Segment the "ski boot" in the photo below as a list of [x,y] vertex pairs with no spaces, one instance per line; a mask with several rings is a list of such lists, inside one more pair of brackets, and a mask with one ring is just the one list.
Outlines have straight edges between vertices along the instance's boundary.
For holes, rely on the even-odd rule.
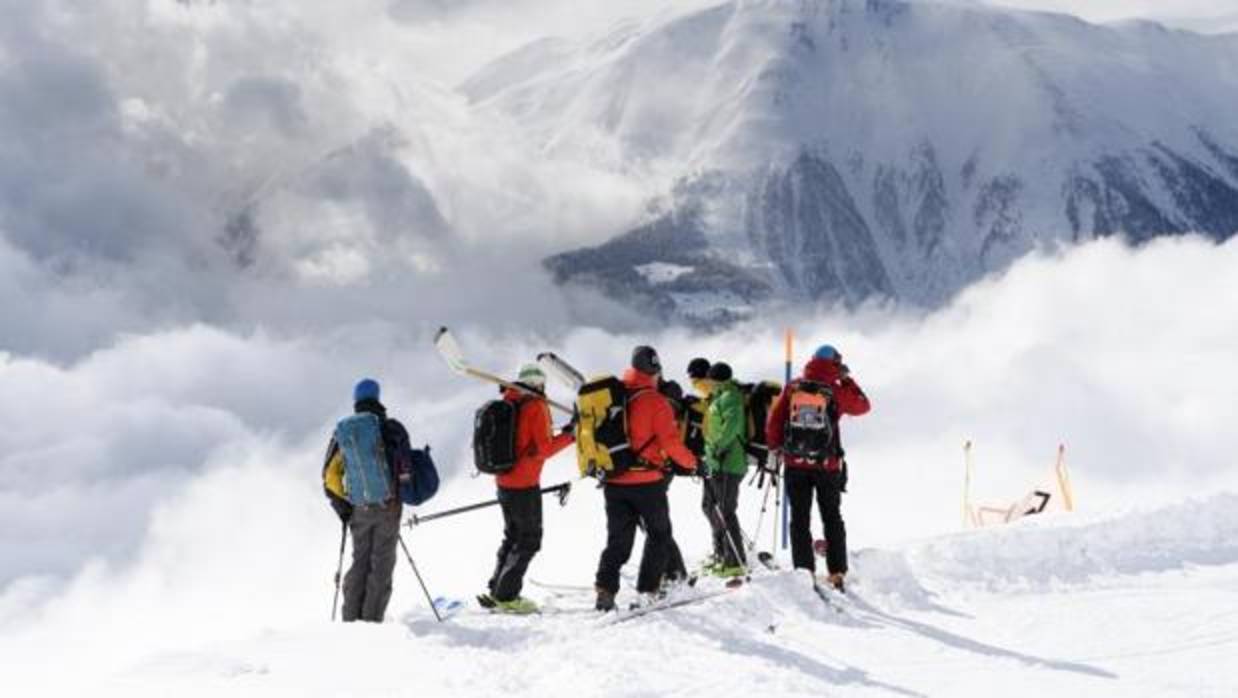
[[845,582],[844,584],[845,573],[831,573],[827,578],[827,583],[840,593],[845,593]]
[[615,610],[615,594],[601,587],[595,587],[596,595],[595,610],[605,613]]
[[500,601],[496,600],[496,606],[492,609],[496,612],[515,615],[525,615],[537,613],[539,609],[533,601],[517,596],[516,598],[505,601]]

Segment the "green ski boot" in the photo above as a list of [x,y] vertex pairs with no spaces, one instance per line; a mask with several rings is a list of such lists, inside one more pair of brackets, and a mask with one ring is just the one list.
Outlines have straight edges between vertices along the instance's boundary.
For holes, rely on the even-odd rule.
[[538,612],[538,606],[532,601],[519,596],[514,599],[506,601],[496,601],[494,612],[516,615],[524,615],[533,614]]

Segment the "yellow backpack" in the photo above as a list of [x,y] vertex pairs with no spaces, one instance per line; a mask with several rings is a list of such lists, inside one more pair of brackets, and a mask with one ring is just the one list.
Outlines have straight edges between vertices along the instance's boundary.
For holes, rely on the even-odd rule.
[[344,479],[344,462],[341,450],[336,449],[327,464],[324,470],[324,486],[333,494],[339,498],[347,500],[348,495]]
[[603,481],[609,477],[634,469],[640,469],[637,451],[633,449],[630,442],[627,421],[627,408],[630,401],[645,390],[632,391],[619,379],[613,376],[600,376],[592,379],[579,389],[575,405],[577,410],[576,445],[579,470],[582,476],[595,477]]

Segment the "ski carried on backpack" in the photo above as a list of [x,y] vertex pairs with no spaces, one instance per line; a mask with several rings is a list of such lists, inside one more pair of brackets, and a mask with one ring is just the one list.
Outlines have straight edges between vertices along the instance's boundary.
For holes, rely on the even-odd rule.
[[587,381],[586,376],[553,352],[543,352],[537,356],[537,362],[547,374],[554,376],[568,387],[574,390],[579,390]]
[[[458,343],[447,327],[441,327],[436,334],[433,341],[436,349],[452,371],[458,374],[493,383],[524,394],[543,396],[525,387],[503,379],[492,373],[480,370],[470,365],[465,359],[462,351]],[[569,407],[546,398],[547,404],[568,414],[572,414],[573,410]]]

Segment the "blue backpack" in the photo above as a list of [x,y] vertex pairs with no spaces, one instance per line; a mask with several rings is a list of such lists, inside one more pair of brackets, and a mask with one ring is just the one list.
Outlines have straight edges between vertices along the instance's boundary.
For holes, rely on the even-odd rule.
[[439,475],[430,454],[430,449],[428,445],[423,449],[411,449],[408,432],[396,420],[389,420],[384,426],[393,471],[397,479],[400,500],[405,504],[417,506],[425,502],[435,495],[439,486]]
[[381,419],[376,415],[369,413],[359,413],[339,420],[335,432],[335,440],[343,455],[345,469],[344,481],[349,501],[353,506],[365,506],[383,504],[392,498],[391,469],[387,461],[383,439]]

